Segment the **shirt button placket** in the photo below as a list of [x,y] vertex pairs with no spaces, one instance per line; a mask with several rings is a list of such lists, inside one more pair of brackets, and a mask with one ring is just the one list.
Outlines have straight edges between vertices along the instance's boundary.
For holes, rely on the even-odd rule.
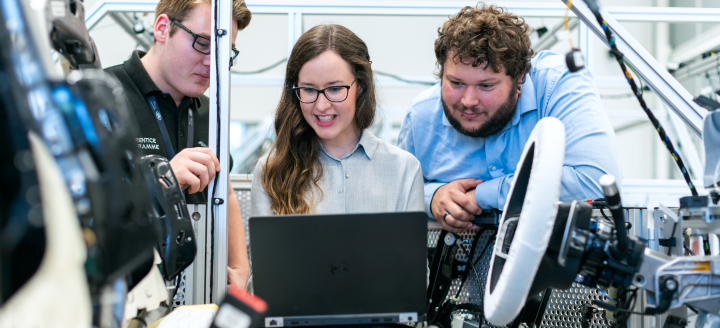
[[[339,190],[338,189],[338,193],[342,194],[344,190],[345,188],[346,190],[346,179],[341,179],[341,186]],[[347,175],[345,167],[345,164],[343,160],[340,161],[341,167],[341,174]],[[342,197],[344,207],[347,212],[347,193],[345,193]]]

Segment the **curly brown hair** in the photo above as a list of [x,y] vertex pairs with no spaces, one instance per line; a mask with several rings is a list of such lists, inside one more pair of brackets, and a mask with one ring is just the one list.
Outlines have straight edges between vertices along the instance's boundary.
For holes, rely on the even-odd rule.
[[480,2],[475,8],[467,6],[447,21],[438,30],[438,38],[435,43],[435,53],[439,70],[438,76],[442,79],[445,64],[449,54],[455,63],[461,62],[477,67],[483,64],[487,67],[491,67],[495,73],[499,73],[504,66],[506,74],[516,81],[525,75],[531,68],[530,60],[534,54],[529,37],[533,30],[522,18],[512,14],[505,8]]

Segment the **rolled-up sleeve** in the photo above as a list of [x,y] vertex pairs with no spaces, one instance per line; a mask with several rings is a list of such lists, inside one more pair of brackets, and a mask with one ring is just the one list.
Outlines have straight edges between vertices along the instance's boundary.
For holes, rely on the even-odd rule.
[[[504,205],[507,194],[508,193],[510,184],[514,175],[511,174],[484,182],[477,186],[475,195],[478,205],[483,209],[497,208],[502,209]],[[507,185],[507,191],[503,192],[505,185]]]
[[[585,70],[575,73],[570,73],[566,70],[555,79],[551,79],[544,89],[546,102],[540,114],[540,118],[549,116],[557,118],[563,122],[566,132],[566,145],[560,195],[560,201],[565,202],[575,200],[601,198],[603,193],[598,181],[603,174],[611,174],[621,180],[621,172],[617,156],[617,149],[614,132],[603,109],[602,104],[589,72]],[[477,187],[476,198],[481,208],[504,208],[510,189],[515,174],[509,174],[483,183]]]
[[600,177],[605,174],[614,175],[618,180],[622,179],[620,166],[617,156],[617,146],[614,132],[605,112],[589,71],[585,69],[575,73],[566,72],[560,77],[552,95],[547,97],[548,103],[542,116],[550,116],[558,118],[564,123],[566,132],[566,144],[564,165],[560,197],[560,201],[601,198],[603,194],[599,182]]

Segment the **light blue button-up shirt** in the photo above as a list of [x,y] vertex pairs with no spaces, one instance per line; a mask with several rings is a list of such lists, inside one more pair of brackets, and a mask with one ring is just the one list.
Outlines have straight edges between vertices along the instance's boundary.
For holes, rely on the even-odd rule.
[[397,145],[416,156],[421,164],[424,181],[425,209],[429,216],[433,217],[430,206],[433,195],[440,186],[452,181],[468,178],[484,180],[476,189],[476,200],[482,209],[504,208],[516,167],[526,142],[539,119],[550,116],[557,118],[564,123],[566,131],[566,149],[560,197],[562,201],[599,198],[603,195],[598,180],[604,174],[611,174],[621,180],[621,170],[617,158],[617,149],[614,132],[604,111],[590,73],[586,68],[574,74],[568,71],[563,56],[543,50],[532,59],[532,67],[523,86],[514,117],[502,131],[488,138],[473,138],[462,134],[453,128],[444,114],[441,102],[441,86],[436,85],[420,94],[412,103],[403,123]]

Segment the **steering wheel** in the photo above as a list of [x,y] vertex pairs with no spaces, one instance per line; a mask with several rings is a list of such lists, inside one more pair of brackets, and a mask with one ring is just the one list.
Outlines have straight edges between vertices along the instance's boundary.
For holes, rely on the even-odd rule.
[[496,325],[504,325],[509,323],[519,314],[525,303],[532,284],[550,240],[557,212],[565,152],[565,129],[563,123],[556,118],[548,117],[540,120],[532,132],[523,150],[502,216],[490,264],[490,273],[487,277],[484,300],[484,314],[487,320]]

